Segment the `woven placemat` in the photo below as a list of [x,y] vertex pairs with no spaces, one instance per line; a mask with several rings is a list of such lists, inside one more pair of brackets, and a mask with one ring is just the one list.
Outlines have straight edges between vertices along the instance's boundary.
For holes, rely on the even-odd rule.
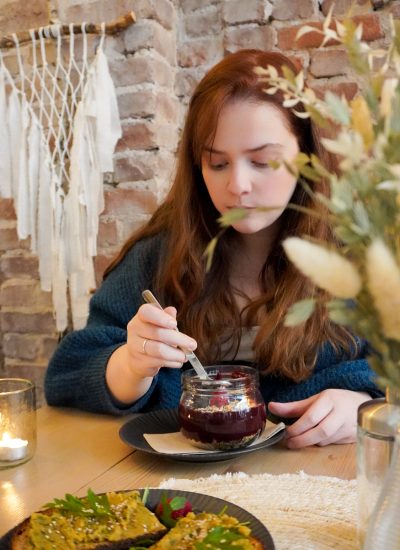
[[191,480],[171,478],[162,482],[160,488],[187,490],[201,493],[225,499],[241,506],[249,511],[265,524],[272,536],[277,550],[326,550],[330,549],[357,550],[356,509],[356,481],[323,476],[312,476],[300,472],[296,474],[285,474],[279,475],[263,474],[250,476],[244,473],[219,475]]

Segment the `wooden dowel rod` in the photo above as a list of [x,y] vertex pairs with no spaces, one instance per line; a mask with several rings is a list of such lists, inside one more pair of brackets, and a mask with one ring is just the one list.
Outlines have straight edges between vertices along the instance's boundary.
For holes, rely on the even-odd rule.
[[[109,35],[115,34],[128,27],[136,22],[136,17],[133,11],[116,20],[108,23],[105,26],[105,33]],[[49,25],[45,27],[42,27],[43,36],[47,38],[56,38],[59,32],[62,35],[70,35],[70,26],[64,24],[62,25]],[[8,35],[0,38],[0,48],[3,49],[15,47],[15,42],[12,36]],[[89,23],[85,23],[85,32],[88,34],[101,34],[102,32],[100,24]],[[23,31],[16,34],[20,44],[26,43],[31,41],[31,37],[28,31]],[[73,35],[82,34],[82,24],[73,24]],[[34,34],[36,39],[40,39],[39,32],[40,29],[34,29]]]

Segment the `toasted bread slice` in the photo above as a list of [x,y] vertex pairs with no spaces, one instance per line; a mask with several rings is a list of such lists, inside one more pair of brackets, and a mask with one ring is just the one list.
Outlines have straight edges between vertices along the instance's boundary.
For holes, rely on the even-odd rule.
[[149,539],[156,541],[167,532],[166,527],[160,523],[156,516],[144,506],[138,491],[116,493],[106,493],[114,516],[110,517],[84,517],[64,510],[48,509],[33,514],[20,525],[13,534],[11,541],[11,550],[59,549],[88,550],[129,550],[130,546],[136,545],[142,541]]
[[[249,528],[241,523],[234,517],[224,514],[219,515],[203,512],[198,514],[190,513],[186,516],[178,520],[177,524],[163,537],[150,547],[151,550],[195,550],[197,544],[203,542],[206,548],[208,542],[212,542],[206,538],[211,536],[215,542],[215,538],[221,535],[221,544],[229,535],[235,538],[234,545],[243,550],[263,550],[264,546],[260,541],[251,536],[251,532]],[[213,548],[217,548],[214,544]]]

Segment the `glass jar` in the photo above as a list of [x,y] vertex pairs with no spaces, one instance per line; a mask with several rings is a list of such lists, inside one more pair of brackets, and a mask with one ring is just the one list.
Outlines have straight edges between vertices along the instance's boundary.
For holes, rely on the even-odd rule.
[[11,378],[0,378],[0,468],[7,468],[19,465],[30,459],[34,454],[36,443],[36,425],[35,390],[34,384],[30,380]]
[[398,414],[398,428],[395,438],[390,467],[386,475],[382,489],[370,518],[366,535],[364,550],[398,550],[400,547],[400,524],[399,520],[400,516],[400,414]]
[[358,501],[358,541],[361,549],[364,543],[366,531],[374,508],[383,486],[385,477],[390,465],[396,430],[396,424],[392,420],[398,416],[399,406],[398,395],[388,391],[386,398],[373,399],[362,404],[358,410],[357,443],[357,479]]
[[206,368],[209,379],[200,379],[193,369],[184,372],[182,376],[183,391],[180,402],[178,412],[181,434],[195,446],[203,449],[224,451],[246,447],[256,439],[263,431],[266,421],[266,407],[259,388],[259,378],[258,371],[252,367],[236,365],[218,365]]

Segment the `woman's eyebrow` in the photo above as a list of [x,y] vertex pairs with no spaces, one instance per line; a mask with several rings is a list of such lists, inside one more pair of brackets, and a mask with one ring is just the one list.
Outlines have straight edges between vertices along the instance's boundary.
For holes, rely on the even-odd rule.
[[[283,147],[282,144],[276,143],[268,143],[261,145],[254,148],[247,149],[243,152],[248,153],[257,152],[266,149],[280,149]],[[221,151],[214,148],[205,146],[203,150],[210,153],[219,154],[227,154],[223,151]]]

